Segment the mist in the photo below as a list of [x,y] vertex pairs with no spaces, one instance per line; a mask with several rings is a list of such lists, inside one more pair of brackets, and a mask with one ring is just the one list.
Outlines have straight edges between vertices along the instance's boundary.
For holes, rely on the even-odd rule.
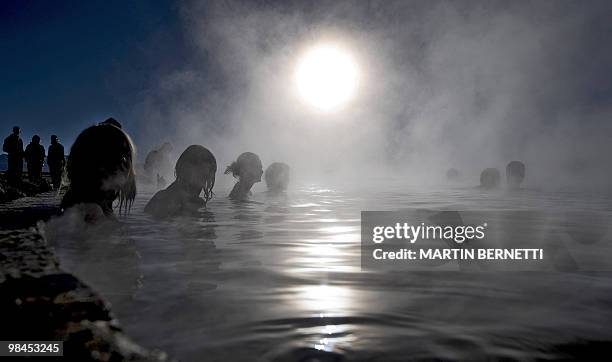
[[[156,80],[132,111],[132,119],[137,121],[136,138],[141,160],[151,148],[165,141],[173,142],[177,156],[189,144],[202,144],[216,155],[220,172],[243,151],[257,152],[266,166],[278,160],[290,164],[294,180],[343,180],[354,185],[391,176],[422,184],[442,181],[447,168],[459,168],[467,184],[477,184],[480,171],[489,166],[503,170],[510,160],[522,160],[527,166],[527,185],[547,188],[572,186],[609,189],[612,166],[608,160],[612,150],[612,116],[610,83],[612,51],[609,45],[611,6],[605,2],[529,1],[512,2],[414,1],[220,2],[180,2],[183,31],[193,50],[180,67],[154,76]],[[307,47],[328,41],[349,50],[360,68],[356,96],[337,111],[325,113],[313,109],[298,96],[294,79],[296,65]],[[217,174],[218,185],[232,182],[231,177]]]

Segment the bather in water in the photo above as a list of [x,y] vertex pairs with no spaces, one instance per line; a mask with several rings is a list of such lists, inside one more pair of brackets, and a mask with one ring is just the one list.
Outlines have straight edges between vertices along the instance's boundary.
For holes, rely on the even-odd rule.
[[517,161],[511,161],[506,168],[506,178],[509,189],[516,189],[520,188],[520,185],[523,181],[525,177],[525,166],[523,162]]
[[490,189],[497,188],[499,185],[501,177],[498,169],[494,168],[487,168],[483,170],[480,176],[480,187]]
[[172,165],[172,155],[173,146],[168,142],[167,142],[147,154],[144,165],[144,180],[149,183],[154,183],[156,179],[158,188],[162,188],[166,186],[165,181],[166,178],[172,175],[173,168]]
[[106,122],[90,127],[81,132],[71,148],[66,167],[67,178],[70,184],[68,189],[62,200],[61,205],[65,212],[76,210],[83,219],[88,222],[95,221],[105,216],[113,216],[113,202],[118,199],[119,212],[128,210],[131,206],[136,194],[135,178],[133,165],[134,155],[134,146],[129,136],[119,128]]
[[455,168],[451,168],[447,170],[446,175],[447,180],[451,181],[455,181],[459,180],[460,176],[460,172],[456,169]]
[[[145,212],[159,218],[182,214],[187,214],[196,211],[201,207],[205,207],[208,201],[212,198],[213,194],[212,190],[215,182],[215,175],[217,168],[216,160],[213,154],[209,150],[202,146],[198,145],[191,145],[180,156],[176,164],[175,170],[176,180],[164,190],[157,192],[144,208]],[[199,197],[203,190],[204,198]]]
[[267,187],[270,192],[277,193],[282,192],[287,190],[290,178],[290,169],[288,165],[284,163],[280,162],[274,162],[267,168],[265,172],[264,177]]
[[225,171],[225,175],[231,173],[238,181],[233,188],[229,196],[232,200],[245,200],[252,194],[250,190],[255,183],[260,182],[263,174],[263,169],[260,157],[251,152],[245,152],[240,155],[237,160],[227,167]]

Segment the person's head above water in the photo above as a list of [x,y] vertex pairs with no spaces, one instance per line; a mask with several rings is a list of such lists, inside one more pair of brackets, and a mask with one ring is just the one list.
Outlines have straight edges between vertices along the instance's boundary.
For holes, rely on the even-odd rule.
[[499,170],[495,168],[487,168],[483,170],[480,176],[480,186],[486,188],[495,188],[499,186],[500,180],[501,178]]
[[457,169],[453,168],[451,168],[447,170],[446,175],[447,180],[454,181],[458,180],[460,177],[460,173]]
[[231,174],[239,180],[234,186],[229,196],[231,199],[238,200],[244,200],[251,194],[250,190],[254,183],[260,182],[263,174],[263,167],[260,159],[256,154],[249,152],[245,152],[240,155],[236,161],[232,162],[225,170],[225,174]]
[[35,134],[32,138],[32,143],[37,144],[39,144],[41,139],[40,140],[40,136],[36,135]]
[[215,183],[215,174],[217,170],[217,164],[214,155],[206,148],[200,145],[191,145],[182,153],[177,161],[175,169],[176,182],[181,186],[191,191],[198,196],[203,189],[204,193],[204,198],[206,202],[212,198],[213,194],[212,190]]
[[160,146],[159,151],[166,153],[170,153],[173,151],[173,147],[171,143],[167,142],[165,142]]
[[243,182],[251,182],[253,183],[260,182],[263,174],[262,162],[257,154],[250,152],[245,152],[240,155],[236,161],[232,162],[225,170],[225,174],[231,174]]
[[93,203],[98,204],[106,215],[113,214],[112,204],[118,197],[120,211],[130,209],[136,194],[135,178],[133,165],[135,149],[129,136],[119,128],[110,124],[101,123],[90,127],[80,133],[71,148],[66,167],[66,172],[70,185],[62,201],[62,208],[66,208],[82,203]]
[[507,183],[510,188],[519,188],[525,177],[525,166],[523,162],[517,161],[511,161],[506,168],[506,179]]
[[12,129],[12,133],[18,135],[20,134],[20,127],[16,126],[15,125]]
[[57,135],[52,135],[51,138],[51,143],[56,143],[58,142],[58,138]]
[[264,177],[267,187],[271,191],[285,191],[288,187],[289,182],[290,178],[290,169],[288,165],[284,163],[280,162],[274,162],[266,169]]
[[[198,145],[191,145],[182,153],[176,163],[175,170],[176,180],[169,186],[165,189],[157,192],[145,207],[144,212],[159,218],[163,218],[180,214],[189,214],[196,211],[202,207],[206,207],[207,202],[212,198],[215,181],[215,174],[217,169],[217,165],[215,157],[209,150],[202,146]],[[204,190],[204,201],[199,195]],[[157,174],[159,184],[162,178]]]

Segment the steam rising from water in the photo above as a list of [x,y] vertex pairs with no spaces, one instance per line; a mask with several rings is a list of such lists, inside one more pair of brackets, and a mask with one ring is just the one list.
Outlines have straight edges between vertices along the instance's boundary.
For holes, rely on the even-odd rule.
[[[504,168],[509,160],[523,160],[527,165],[527,184],[546,186],[582,185],[609,187],[612,122],[609,85],[612,50],[608,45],[610,6],[603,2],[458,2],[356,1],[279,2],[186,2],[181,7],[185,33],[195,46],[187,67],[160,76],[160,81],[134,110],[134,117],[143,120],[139,138],[142,152],[169,138],[179,151],[192,142],[206,146],[216,155],[222,168],[244,150],[258,153],[266,166],[275,161],[289,162],[295,175],[294,180],[338,177],[357,184],[365,178],[390,175],[405,177],[408,183],[441,178],[448,167],[459,168],[470,183],[476,184],[479,172],[486,167]],[[320,114],[299,101],[292,78],[299,55],[307,48],[323,42],[335,42],[350,50],[360,66],[360,86],[353,100],[337,113]],[[220,183],[232,181],[221,177]]]

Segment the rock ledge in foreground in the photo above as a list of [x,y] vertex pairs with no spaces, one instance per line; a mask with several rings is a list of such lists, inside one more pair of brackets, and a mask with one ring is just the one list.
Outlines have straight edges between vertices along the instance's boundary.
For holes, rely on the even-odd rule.
[[74,276],[61,270],[58,260],[46,243],[41,233],[35,229],[28,230],[0,230],[0,319],[2,323],[0,330],[0,340],[31,341],[64,341],[64,358],[81,361],[167,361],[165,353],[149,351],[137,345],[123,334],[107,303],[86,285]]

